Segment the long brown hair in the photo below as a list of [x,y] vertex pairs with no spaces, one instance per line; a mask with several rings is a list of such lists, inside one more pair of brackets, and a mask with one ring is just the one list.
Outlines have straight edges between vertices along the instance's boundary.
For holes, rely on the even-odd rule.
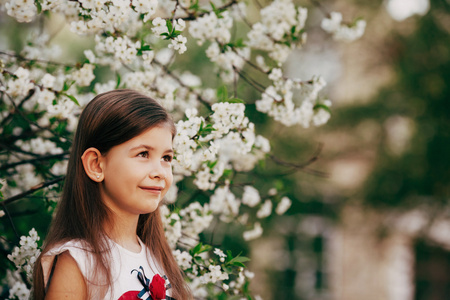
[[[142,133],[148,129],[161,124],[169,124],[174,137],[175,129],[173,121],[161,105],[151,98],[134,91],[125,89],[112,91],[97,95],[85,108],[81,114],[75,135],[69,160],[62,197],[45,241],[42,252],[35,265],[33,285],[35,299],[44,299],[45,295],[43,272],[41,265],[42,256],[57,244],[75,239],[81,239],[88,243],[93,254],[97,261],[98,268],[106,277],[106,282],[109,287],[112,283],[109,264],[107,255],[109,247],[104,226],[110,213],[100,196],[99,184],[91,180],[86,174],[82,164],[81,157],[86,149],[92,147],[96,148],[103,154],[107,153],[112,147],[123,143]],[[154,212],[140,216],[137,229],[137,234],[163,268],[173,287],[172,296],[179,300],[190,299],[191,295],[184,281],[182,273],[175,260],[165,237],[159,209]]]

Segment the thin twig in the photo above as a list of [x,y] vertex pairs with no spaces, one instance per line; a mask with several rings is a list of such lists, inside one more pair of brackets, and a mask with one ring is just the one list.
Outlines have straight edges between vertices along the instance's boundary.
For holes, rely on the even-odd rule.
[[0,55],[4,55],[17,58],[19,60],[23,61],[36,62],[43,63],[47,64],[60,66],[67,67],[71,67],[73,68],[77,66],[73,65],[72,65],[55,62],[46,60],[38,59],[33,59],[27,58],[18,54],[14,53],[15,54],[4,52],[5,51],[0,51]]
[[235,67],[233,65],[233,69],[239,74],[241,78],[259,91],[259,92],[264,93],[265,91],[265,87],[261,84],[244,74],[245,72],[241,70],[239,70]]
[[282,165],[291,167],[297,169],[303,169],[315,162],[319,158],[319,154],[320,154],[323,148],[323,144],[321,143],[320,143],[316,151],[311,158],[306,161],[306,162],[299,164],[284,161],[276,157],[272,154],[268,156],[276,163]]
[[69,154],[69,152],[63,152],[65,153],[47,155],[30,159],[24,160],[17,162],[4,165],[0,166],[0,171],[3,170],[10,169],[8,168],[13,168],[19,165],[32,163],[37,162],[44,160],[50,159],[59,158],[63,157]]
[[237,83],[238,75],[236,71],[237,70],[234,70],[234,74],[233,78],[234,76],[233,83],[233,89],[234,89],[233,93],[233,97],[236,98],[237,98]]
[[9,150],[9,152],[15,152],[28,155],[35,157],[38,157],[39,155],[35,153],[22,150],[22,149],[14,145],[10,145],[6,144],[1,141],[0,142],[0,147],[4,148]]
[[63,180],[64,180],[65,176],[62,176],[57,178],[37,185],[29,189],[29,190],[6,199],[4,201],[0,202],[4,207],[9,204],[15,201],[23,198],[37,191],[49,186],[57,183]]
[[[61,139],[61,141],[65,142],[66,141],[70,141],[70,139],[59,134],[55,132],[48,128],[43,127],[32,121],[23,113],[15,103],[12,97],[7,92],[3,94],[7,96],[14,107],[16,112],[26,121],[31,125],[35,126],[40,129],[46,131],[50,132],[53,135]],[[26,97],[28,99],[29,99],[34,95],[35,91],[33,88],[32,91],[31,89]],[[21,103],[25,102],[23,99]]]
[[[212,12],[212,10],[210,11],[205,11],[199,14],[189,14],[189,16],[181,18],[182,19],[186,21],[196,20],[198,18],[208,14]],[[217,8],[217,10],[223,10],[229,7],[230,7],[238,2],[237,0],[233,0],[228,3],[222,6]]]
[[15,226],[12,218],[6,206],[6,205],[5,201],[1,202],[0,203],[3,208],[2,208],[10,223],[15,235],[16,235],[18,241],[20,238],[20,236]]
[[197,96],[197,99],[211,111],[211,105],[199,94],[190,87],[184,84],[179,77],[175,75],[165,66],[159,62],[155,60],[153,60],[154,63],[163,69],[165,73],[177,81],[181,86],[182,86],[189,89],[190,91],[191,92]]
[[257,0],[254,0],[259,9],[262,9],[263,7],[261,3]]
[[172,20],[173,28],[175,29],[176,20],[175,15],[176,15],[176,11],[179,5],[179,1],[177,0],[175,2],[175,6],[173,11],[172,14]]
[[329,17],[330,15],[330,14],[327,10],[319,1],[315,0],[310,0],[310,2],[320,10],[325,16]]

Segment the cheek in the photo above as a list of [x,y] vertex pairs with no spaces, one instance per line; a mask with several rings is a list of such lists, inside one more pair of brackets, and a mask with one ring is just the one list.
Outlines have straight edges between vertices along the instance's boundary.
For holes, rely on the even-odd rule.
[[166,185],[167,189],[172,185],[173,181],[173,176],[172,169],[169,169],[166,174],[165,179],[166,177]]

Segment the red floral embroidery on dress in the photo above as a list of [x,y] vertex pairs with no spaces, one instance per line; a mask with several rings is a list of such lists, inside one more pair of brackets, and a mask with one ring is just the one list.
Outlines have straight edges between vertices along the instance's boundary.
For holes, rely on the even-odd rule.
[[159,300],[164,299],[166,298],[166,294],[165,281],[159,274],[155,274],[157,275],[154,275],[150,284],[149,289],[150,293],[153,300]]
[[129,291],[125,293],[117,300],[134,300],[139,299],[138,296],[138,295],[140,291]]

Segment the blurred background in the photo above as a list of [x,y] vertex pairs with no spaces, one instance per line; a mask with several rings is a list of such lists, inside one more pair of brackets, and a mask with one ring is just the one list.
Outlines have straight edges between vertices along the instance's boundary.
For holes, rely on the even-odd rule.
[[[279,128],[276,134],[279,138],[273,152],[297,161],[308,159],[306,155],[322,146],[318,160],[308,168],[327,173],[322,177],[299,171],[287,187],[295,201],[287,216],[270,220],[271,232],[251,244],[253,263],[250,268],[255,272],[254,288],[266,299],[358,299],[427,300],[450,299],[450,213],[448,204],[450,184],[450,117],[450,0],[402,0],[360,1],[320,1],[320,5],[330,10],[341,11],[345,17],[364,17],[368,24],[364,38],[350,44],[339,44],[325,39],[320,33],[308,32],[308,45],[289,60],[285,68],[291,75],[305,78],[321,71],[328,83],[327,93],[333,102],[332,117],[327,125],[318,129]],[[309,22],[320,22],[311,11]]]
[[[283,68],[292,77],[308,78],[321,73],[327,82],[326,94],[332,101],[332,116],[327,125],[317,128],[284,127],[257,111],[252,104],[260,97],[254,89],[242,88],[238,93],[250,104],[246,111],[259,132],[271,140],[272,154],[277,158],[308,166],[296,168],[269,160],[253,171],[260,179],[252,184],[265,194],[273,185],[293,200],[292,206],[284,216],[273,215],[263,221],[265,230],[262,237],[247,243],[242,238],[242,233],[229,224],[214,227],[214,241],[235,252],[253,257],[248,268],[255,273],[251,288],[264,299],[334,300],[435,300],[450,299],[450,212],[448,203],[450,194],[450,104],[450,0],[307,0],[295,3],[309,8],[308,43],[291,56]],[[319,28],[325,12],[341,11],[346,21],[361,17],[367,21],[366,32],[362,39],[348,44],[335,42]],[[68,30],[57,28],[60,21],[54,19],[55,33],[54,43],[62,46],[62,53],[69,53],[74,61],[83,60],[82,48],[94,46],[92,40],[67,34]],[[203,56],[182,56],[177,63],[191,69],[207,86],[218,86],[219,78],[212,78],[207,59],[202,51],[191,51]],[[30,27],[26,24],[8,28],[8,21],[0,15],[0,44],[19,50]],[[34,213],[22,210],[23,204],[10,207],[20,233],[28,233],[30,220],[48,208],[31,201],[26,208]],[[36,225],[38,232],[45,232],[49,216]],[[104,79],[111,75],[103,74]]]

